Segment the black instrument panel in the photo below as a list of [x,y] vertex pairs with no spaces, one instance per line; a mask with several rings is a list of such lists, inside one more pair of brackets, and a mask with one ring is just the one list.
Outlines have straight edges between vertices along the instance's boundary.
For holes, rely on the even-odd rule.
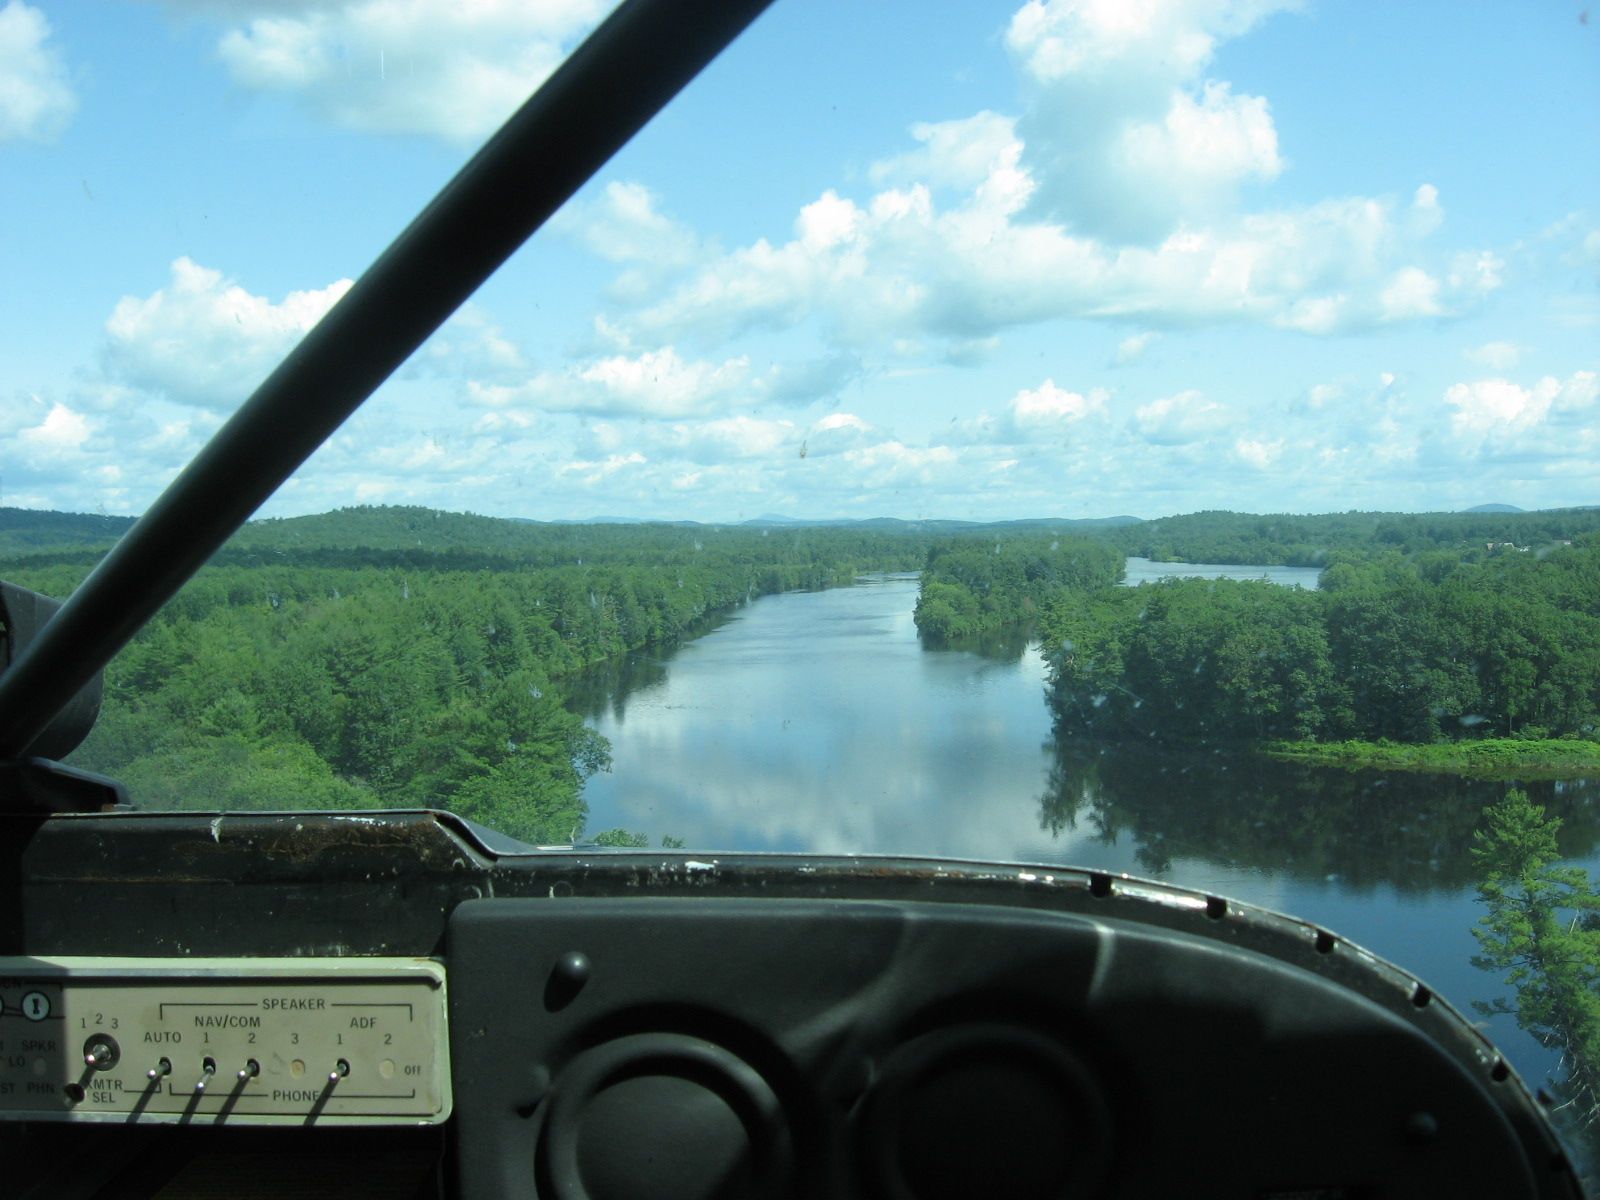
[[1181,1196],[1299,1197],[1529,1195],[1537,1190],[1511,1121],[1478,1079],[1409,1021],[1310,972],[1241,947],[1105,917],[962,905],[663,898],[465,903],[453,914],[449,940],[461,1194],[474,1200],[535,1196],[603,1200],[632,1196]]
[[[354,1197],[369,1194],[460,1198],[1101,1196],[1170,1197],[1580,1196],[1580,1188],[1537,1102],[1481,1033],[1413,977],[1315,925],[1169,885],[1071,869],[896,859],[528,852],[443,813],[123,814],[7,818],[6,869],[22,902],[1,930],[6,954],[176,959],[257,958],[426,956],[445,964],[453,1112],[446,1125],[403,1130],[337,1128],[311,1119],[292,1129],[239,1129],[209,1117],[163,1128],[0,1124],[16,1195],[187,1196],[182,1180],[232,1180],[233,1195]],[[309,1156],[340,1164],[319,1175],[247,1167]],[[91,1160],[106,1186],[78,1187]]]

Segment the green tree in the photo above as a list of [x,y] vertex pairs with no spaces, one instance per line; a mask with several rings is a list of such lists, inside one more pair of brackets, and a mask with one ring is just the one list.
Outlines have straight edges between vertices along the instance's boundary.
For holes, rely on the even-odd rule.
[[1541,1044],[1561,1051],[1564,1077],[1559,1084],[1566,1124],[1583,1132],[1590,1146],[1600,1151],[1600,923],[1595,920],[1600,900],[1584,869],[1559,865],[1557,839],[1561,822],[1530,801],[1525,792],[1514,789],[1484,812],[1484,826],[1475,833],[1472,854],[1481,876],[1477,892],[1489,909],[1473,932],[1484,952],[1473,960],[1478,967],[1504,973],[1515,999],[1476,1006],[1485,1014],[1508,1013]]

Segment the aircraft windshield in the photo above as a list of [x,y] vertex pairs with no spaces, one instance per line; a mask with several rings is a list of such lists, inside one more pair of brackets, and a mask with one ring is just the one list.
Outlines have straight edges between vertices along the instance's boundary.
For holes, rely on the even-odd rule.
[[[1600,31],[1578,3],[1359,6],[1265,0],[798,3],[779,3],[601,172],[324,447],[109,668],[105,714],[71,763],[119,778],[146,809],[445,808],[532,844],[938,855],[1087,865],[1169,879],[1306,915],[1402,962],[1485,1020],[1528,1078],[1560,1092],[1571,1131],[1600,1112],[1600,974],[1507,973],[1526,961],[1600,961],[1593,874],[1600,862]],[[488,134],[608,13],[604,3],[179,2],[103,7],[9,1],[0,8],[0,359],[0,575],[62,597]]]

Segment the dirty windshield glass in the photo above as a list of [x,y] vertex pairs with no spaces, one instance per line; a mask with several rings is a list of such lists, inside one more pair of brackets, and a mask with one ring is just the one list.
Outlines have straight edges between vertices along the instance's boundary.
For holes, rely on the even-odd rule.
[[[141,809],[444,808],[533,845],[946,856],[1088,866],[1164,879],[1301,914],[1401,962],[1482,1021],[1583,1143],[1600,1095],[1600,741],[1600,29],[1579,3],[1349,5],[1252,0],[779,2],[421,349],[108,668],[105,714],[71,762],[118,778]],[[0,16],[0,574],[61,597],[483,139],[606,14],[591,0],[494,5],[257,0],[88,6],[7,1]]]

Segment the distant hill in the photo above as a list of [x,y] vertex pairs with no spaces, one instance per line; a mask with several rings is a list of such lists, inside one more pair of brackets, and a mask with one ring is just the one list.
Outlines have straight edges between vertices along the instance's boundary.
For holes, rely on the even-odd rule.
[[926,519],[910,519],[886,517],[846,519],[814,519],[794,518],[776,514],[764,514],[741,523],[743,527],[766,528],[788,527],[853,528],[873,530],[955,534],[991,530],[1036,530],[1043,531],[1072,529],[1080,532],[1140,523],[1142,519],[1132,516],[1116,516],[1101,518],[1031,518],[986,522],[936,518]]
[[[357,506],[314,515],[251,521],[215,556],[218,564],[357,567],[375,566],[446,570],[506,570],[580,563],[627,566],[645,559],[697,560],[701,554],[743,554],[742,543],[772,536],[803,538],[812,529],[846,538],[931,540],[952,537],[1095,535],[1126,554],[1168,561],[1324,566],[1340,549],[1373,547],[1410,554],[1432,549],[1481,553],[1485,544],[1498,541],[1538,547],[1600,533],[1600,511],[1593,507],[1528,512],[1490,504],[1469,512],[1418,514],[1370,512],[1313,515],[1257,514],[1212,511],[1146,520],[1124,515],[1099,518],[1035,518],[993,522],[890,518],[810,520],[769,513],[741,523],[707,524],[617,518],[552,522],[448,512],[417,506]],[[90,565],[133,524],[133,518],[0,508],[0,563]]]
[[1517,506],[1503,503],[1486,503],[1462,510],[1467,513],[1520,513],[1526,511]]
[[43,550],[107,548],[134,523],[135,518],[0,507],[0,556],[18,555]]

